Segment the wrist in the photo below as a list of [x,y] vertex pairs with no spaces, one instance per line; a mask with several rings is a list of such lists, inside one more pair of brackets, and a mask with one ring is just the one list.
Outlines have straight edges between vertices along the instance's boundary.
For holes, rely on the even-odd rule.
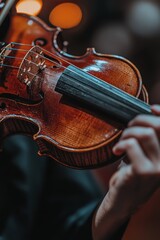
[[122,235],[125,229],[130,217],[130,215],[129,213],[125,213],[122,211],[114,208],[110,202],[109,200],[108,202],[107,196],[106,196],[95,212],[94,216],[93,214],[92,225],[92,230],[93,240],[103,240],[108,239],[106,240],[112,239],[112,240],[117,238],[114,237],[121,234]]

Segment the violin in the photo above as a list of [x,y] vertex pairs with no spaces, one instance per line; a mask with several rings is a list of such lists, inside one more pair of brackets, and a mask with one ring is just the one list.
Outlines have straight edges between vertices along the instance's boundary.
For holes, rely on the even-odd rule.
[[32,136],[39,146],[39,154],[49,156],[64,165],[76,168],[93,168],[111,163],[120,159],[112,153],[112,148],[118,140],[127,123],[138,114],[143,113],[151,114],[150,106],[148,104],[148,94],[142,82],[141,76],[138,70],[131,62],[124,58],[117,56],[97,53],[94,48],[89,48],[83,56],[74,56],[62,51],[58,44],[58,40],[61,32],[61,28],[51,28],[38,18],[19,14],[12,17],[12,21],[5,40],[8,44],[1,42],[0,47],[0,122],[1,140],[9,135],[18,133]]

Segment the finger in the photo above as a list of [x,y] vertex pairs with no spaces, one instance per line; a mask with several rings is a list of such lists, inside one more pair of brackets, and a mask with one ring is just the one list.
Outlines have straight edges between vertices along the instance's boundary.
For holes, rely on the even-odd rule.
[[138,115],[138,116],[133,119],[133,120],[129,122],[128,126],[130,127],[134,126],[138,126],[149,127],[154,128],[158,136],[160,136],[160,117],[156,116],[148,115]]
[[132,127],[127,129],[122,133],[122,135],[119,141],[129,138],[136,138],[139,142],[143,150],[146,155],[151,161],[155,161],[155,162],[159,161],[160,157],[160,151],[159,142],[155,132],[153,128],[136,127]]
[[152,105],[151,108],[152,112],[156,115],[160,116],[160,105]]
[[137,140],[133,138],[131,138],[129,139],[123,140],[116,144],[114,148],[113,149],[114,154],[119,155],[125,153],[127,153],[128,158],[129,156],[130,161],[133,166],[134,169],[138,172],[145,172],[152,171],[153,169],[153,163],[147,158],[139,144]]
[[118,180],[118,184],[119,186],[124,183],[124,178],[128,178],[129,177],[127,176],[132,174],[131,167],[131,165],[127,165],[121,168],[118,168],[120,169],[116,172],[114,174],[111,178],[109,182],[109,187],[113,186]]
[[129,139],[124,139],[120,141],[113,147],[113,151],[115,155],[119,155],[123,154],[127,152],[127,149],[128,147],[131,148],[133,144],[133,148],[135,148],[134,145],[138,144],[138,142],[135,138],[131,138]]
[[122,160],[118,166],[118,169],[123,168],[121,167],[126,167],[127,165],[127,163],[126,162]]

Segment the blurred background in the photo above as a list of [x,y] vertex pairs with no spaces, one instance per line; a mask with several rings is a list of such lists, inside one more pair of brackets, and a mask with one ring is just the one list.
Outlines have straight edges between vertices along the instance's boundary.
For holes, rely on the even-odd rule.
[[[37,16],[47,23],[51,27],[61,27],[63,30],[62,34],[64,42],[63,50],[74,55],[83,55],[88,47],[95,47],[96,51],[100,53],[113,54],[122,56],[134,63],[139,70],[142,76],[143,82],[147,89],[149,96],[150,103],[160,103],[160,0],[73,0],[67,1],[63,0],[22,0],[18,1],[14,1],[14,6],[10,10],[11,13],[22,12],[31,15]],[[154,240],[159,239],[160,233],[160,191],[154,195],[154,196],[133,218],[127,229],[124,240]],[[106,189],[107,188],[109,179],[116,167],[114,164],[112,166],[95,171],[95,174],[100,180]],[[0,8],[2,10],[7,1],[0,0]]]

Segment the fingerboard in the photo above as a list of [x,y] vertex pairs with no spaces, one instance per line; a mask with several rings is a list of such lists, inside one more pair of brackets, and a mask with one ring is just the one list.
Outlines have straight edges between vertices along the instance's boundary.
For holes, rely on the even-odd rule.
[[139,114],[151,114],[151,110],[149,105],[137,98],[98,78],[92,75],[87,73],[80,69],[74,66],[70,65],[64,71],[60,77],[57,83],[55,90],[56,91],[62,94],[70,97],[87,104],[116,118],[125,123],[129,122],[132,119]]

